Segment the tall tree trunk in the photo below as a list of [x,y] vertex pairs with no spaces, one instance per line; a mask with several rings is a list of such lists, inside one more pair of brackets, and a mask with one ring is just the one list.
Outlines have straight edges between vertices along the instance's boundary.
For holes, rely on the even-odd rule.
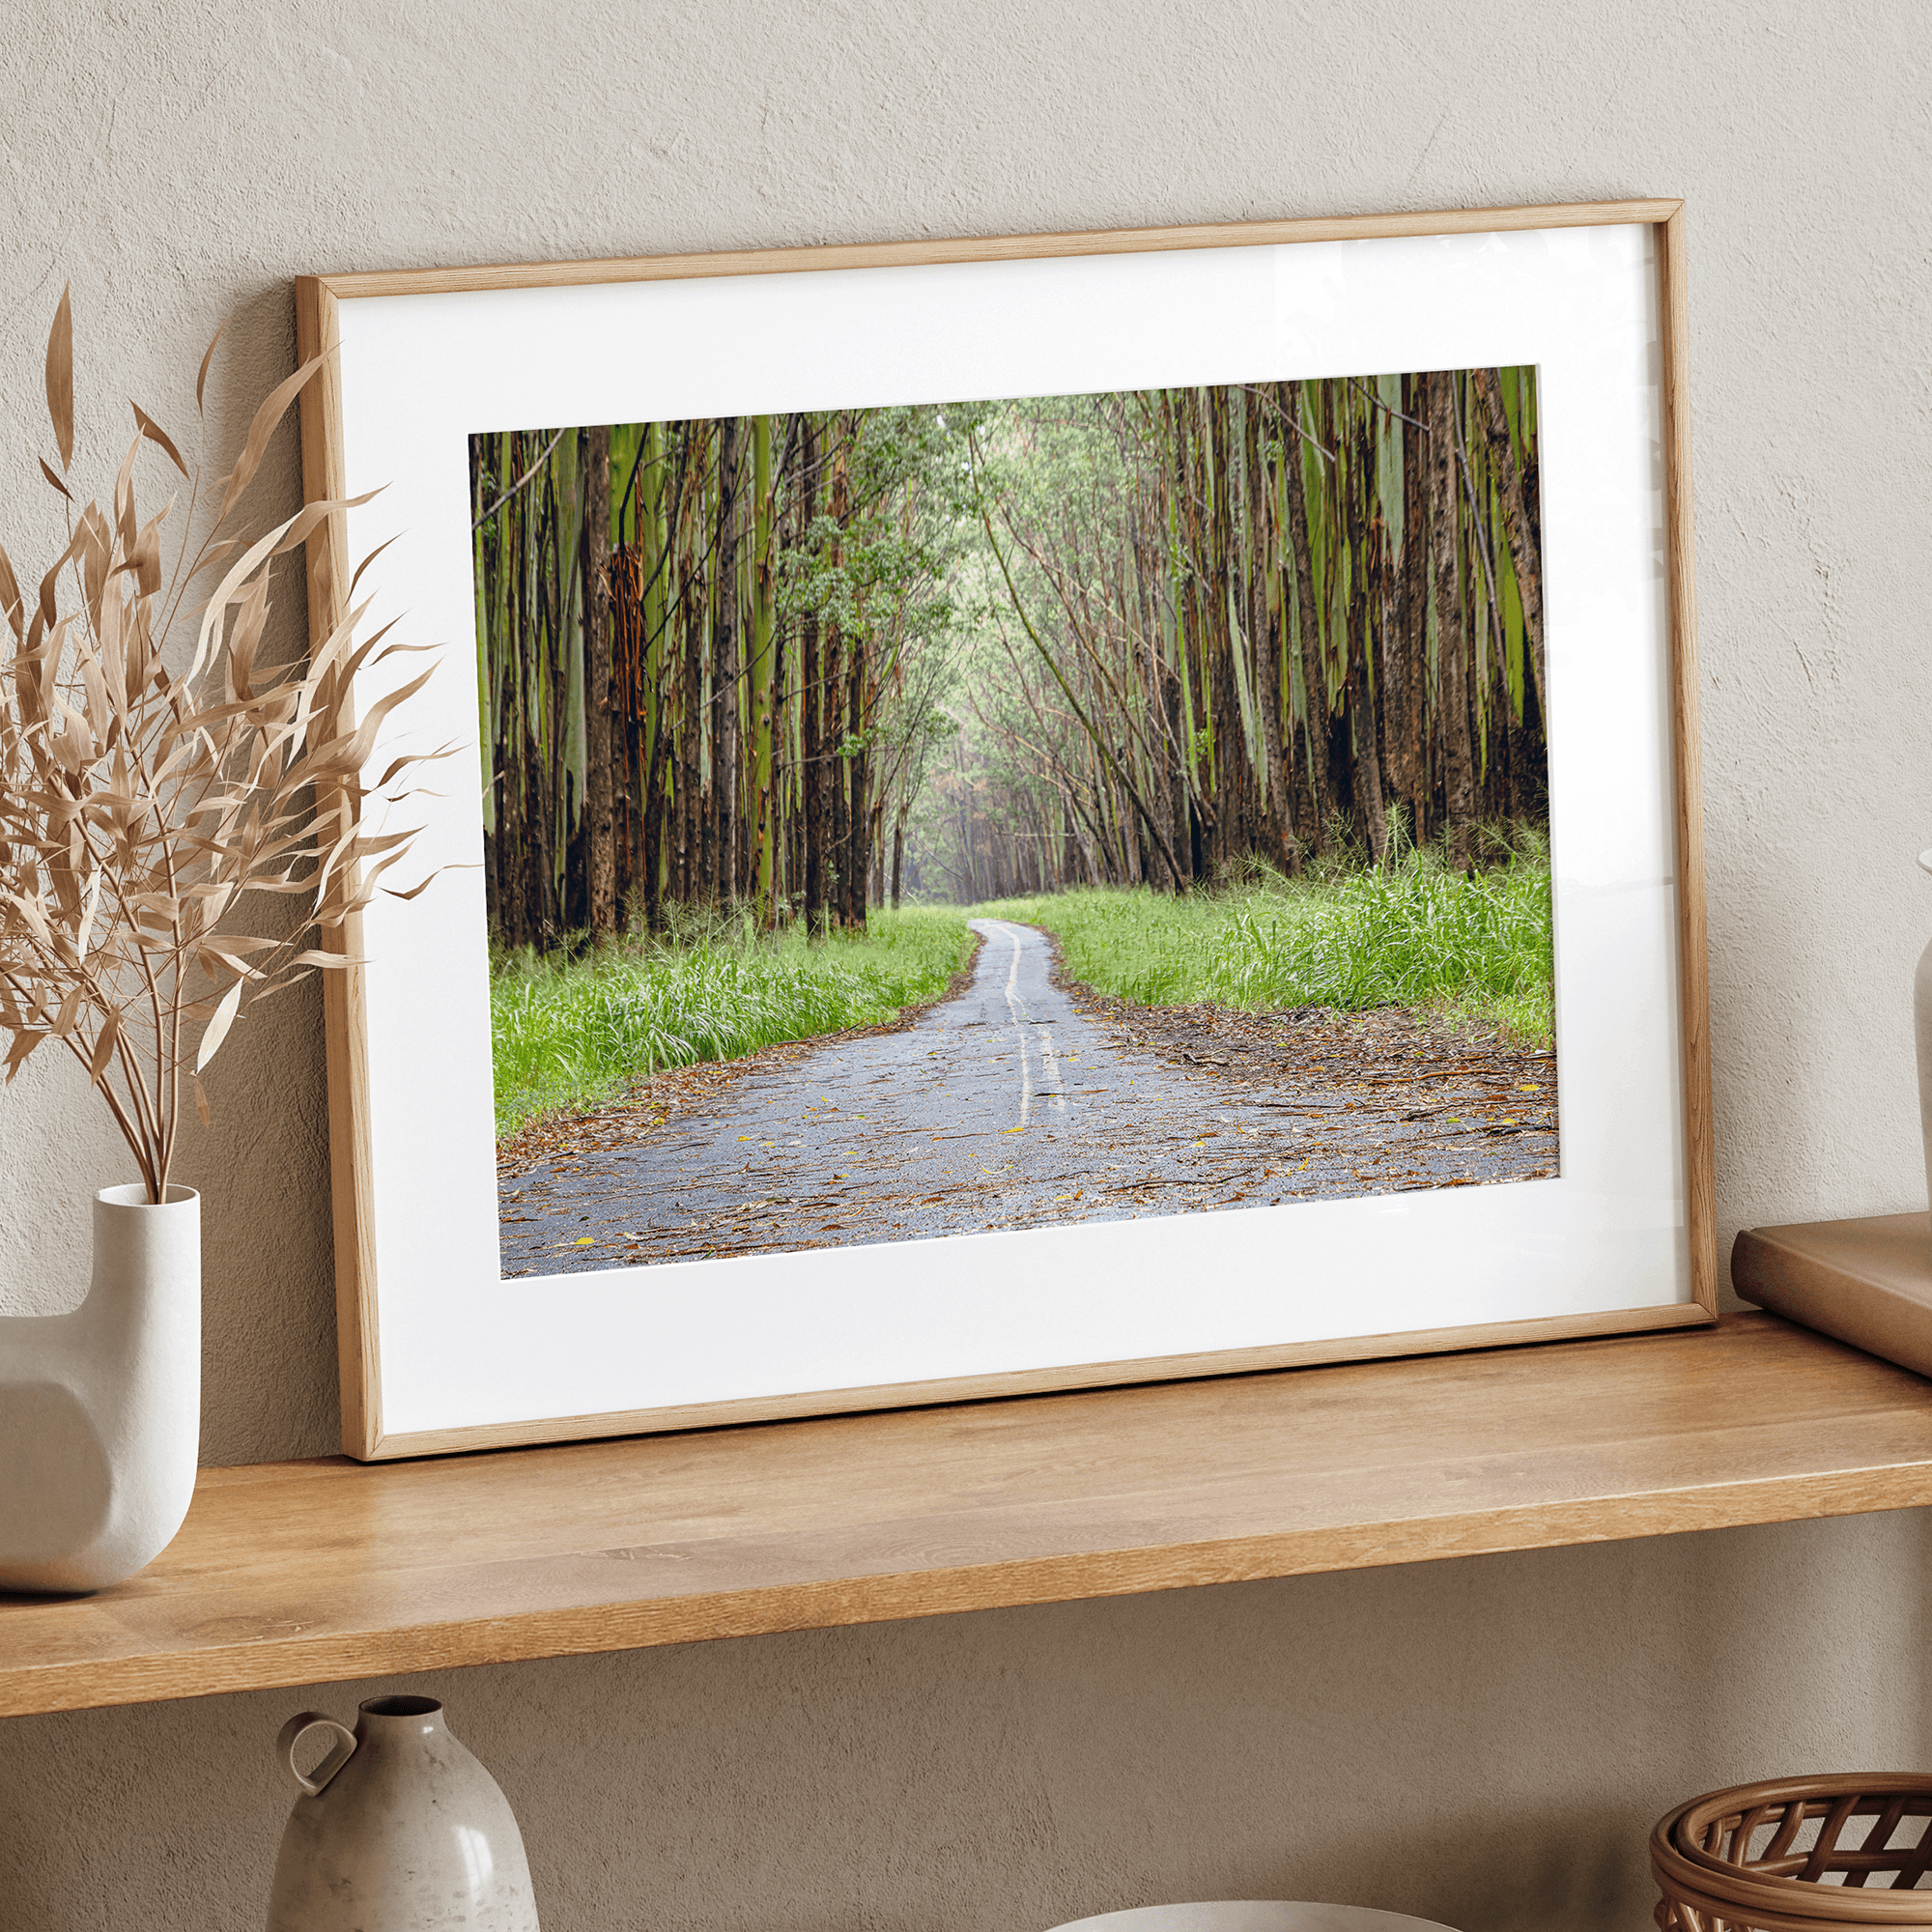
[[[1169,848],[1179,861],[1190,857],[1191,823],[1187,760],[1187,724],[1182,677],[1173,664],[1158,662],[1159,696],[1166,729],[1167,760],[1167,792],[1170,810]],[[1186,890],[1195,872],[1190,860],[1185,873],[1177,870],[1173,883],[1178,894]],[[1176,649],[1183,648],[1177,637]]]
[[867,723],[866,694],[867,653],[863,637],[852,633],[848,639],[848,731],[856,748],[847,763],[850,799],[848,819],[846,917],[848,924],[863,931],[867,918],[872,810],[869,795],[869,760],[865,738]]
[[753,726],[753,781],[755,791],[753,840],[755,876],[753,885],[760,926],[770,929],[775,918],[776,867],[775,716],[773,503],[772,417],[763,414],[753,419],[753,507],[751,709]]
[[[1197,389],[1179,392],[1176,422],[1184,575],[1181,589],[1178,661],[1180,668],[1193,853],[1190,875],[1200,881],[1214,872],[1219,818],[1218,773],[1214,768],[1211,689],[1214,661],[1214,584],[1210,550],[1210,518],[1206,475],[1208,433],[1205,406]],[[1107,854],[1110,868],[1116,864],[1110,843]]]
[[[702,741],[703,737],[703,676],[706,632],[703,587],[688,542],[679,558],[679,619],[683,643],[680,713],[679,807],[679,900],[688,905],[696,903],[703,892]],[[683,518],[680,534],[687,534]]]
[[[1179,779],[1174,752],[1175,715],[1169,699],[1170,675],[1162,652],[1162,622],[1152,587],[1151,554],[1158,542],[1158,515],[1152,531],[1147,526],[1145,500],[1137,494],[1130,507],[1128,529],[1134,588],[1135,661],[1142,673],[1141,696],[1151,714],[1149,803],[1170,851],[1178,855],[1183,848],[1182,828],[1176,792]],[[1062,880],[1086,876],[1088,862],[1064,787],[1062,799],[1066,808],[1065,849],[1072,858],[1062,866]],[[1183,880],[1169,872],[1166,884],[1177,892],[1182,890]]]
[[[847,756],[835,758],[830,765],[833,787],[832,839],[838,877],[836,906],[842,923],[853,929],[865,926],[867,894],[867,762],[863,749],[856,749]],[[867,654],[862,631],[837,623],[827,626],[827,703],[833,719],[833,746],[863,746]],[[852,522],[851,463],[858,419],[848,411],[836,419],[837,443],[832,462],[829,512],[837,527],[833,559],[836,567],[844,567],[846,533]]]
[[1248,501],[1250,524],[1251,623],[1258,655],[1256,699],[1261,715],[1264,769],[1264,818],[1270,861],[1292,874],[1300,870],[1300,856],[1290,826],[1290,781],[1284,753],[1281,670],[1285,613],[1277,559],[1279,532],[1272,513],[1259,434],[1260,393],[1251,391],[1247,398]]
[[722,712],[716,654],[720,622],[721,579],[718,569],[719,474],[716,464],[719,420],[706,419],[700,450],[690,540],[696,563],[699,668],[698,788],[700,833],[696,843],[699,902],[711,903],[718,896],[722,832],[718,807],[719,751]]
[[715,740],[713,787],[718,835],[717,891],[723,903],[734,902],[738,893],[739,812],[737,782],[739,764],[739,571],[738,531],[740,497],[738,487],[740,420],[727,416],[719,428],[715,622],[713,644]]
[[1458,591],[1458,500],[1457,497],[1454,372],[1432,372],[1425,379],[1429,396],[1431,547],[1437,629],[1438,708],[1443,751],[1447,849],[1450,863],[1458,871],[1468,868],[1472,793],[1472,753],[1468,720],[1467,649]]
[[1404,514],[1394,660],[1400,665],[1401,697],[1397,716],[1392,680],[1390,726],[1393,742],[1401,748],[1391,755],[1391,787],[1408,803],[1410,841],[1419,846],[1427,839],[1426,805],[1429,792],[1426,728],[1428,597],[1428,468],[1425,431],[1419,426],[1425,415],[1425,378],[1411,374],[1403,378],[1403,409],[1407,419],[1402,426]]
[[[845,724],[846,637],[839,617],[828,616],[823,625],[824,672],[821,692],[824,742],[821,772],[826,800],[821,821],[828,847],[825,862],[827,910],[831,921],[843,924],[850,910],[848,761],[839,754],[847,735]],[[834,569],[842,569],[844,558],[843,532],[849,509],[848,462],[848,417],[841,414],[832,421],[828,512],[834,526],[827,563]]]
[[1353,736],[1353,798],[1358,818],[1364,829],[1374,866],[1381,867],[1387,860],[1387,834],[1375,728],[1375,717],[1367,671],[1367,652],[1372,648],[1370,600],[1358,593],[1352,601],[1355,607],[1350,677],[1350,720]]
[[616,895],[614,829],[611,614],[610,587],[611,461],[609,425],[589,429],[585,484],[583,609],[586,630],[585,689],[588,926],[596,939],[609,939],[616,929]]
[[1289,427],[1286,451],[1290,545],[1293,558],[1299,629],[1299,657],[1305,698],[1304,736],[1313,800],[1312,848],[1319,854],[1323,850],[1328,788],[1328,706],[1326,671],[1321,646],[1321,621],[1316,600],[1306,501],[1306,449],[1301,434],[1301,383],[1278,384],[1278,398]]
[[[1376,486],[1374,411],[1366,402],[1359,402],[1347,479],[1338,477],[1338,486],[1346,489],[1347,535],[1354,562],[1349,600],[1349,709],[1352,739],[1352,787],[1354,810],[1376,867],[1384,865],[1387,841],[1379,769],[1377,724],[1369,669],[1374,644],[1373,620],[1380,575],[1376,529],[1371,521]],[[1338,469],[1342,460],[1341,438],[1337,436]]]
[[[644,678],[637,522],[619,509],[611,577],[612,680],[613,696],[611,724],[616,922],[622,930],[640,908],[641,858],[639,781],[642,741],[639,725]],[[630,541],[625,541],[625,521],[631,524]]]
[[[650,702],[656,722],[652,733],[643,785],[640,840],[642,853],[641,889],[645,895],[647,924],[654,930],[661,930],[665,923],[664,905],[672,889],[668,867],[665,804],[665,779],[671,738],[669,692],[655,663],[651,671]],[[657,662],[661,664],[665,653],[661,641]]]
[[1202,449],[1202,478],[1208,503],[1208,615],[1205,640],[1213,655],[1210,693],[1214,753],[1215,865],[1218,875],[1238,856],[1238,831],[1245,762],[1238,701],[1234,683],[1235,617],[1232,496],[1236,468],[1233,460],[1226,387],[1208,390]]
[[667,474],[669,449],[665,424],[646,424],[638,483],[638,519],[640,639],[638,658],[639,697],[645,739],[638,796],[638,890],[642,894],[647,926],[662,929],[667,892],[663,784],[669,728],[668,695],[664,669],[672,646],[668,624],[670,583],[666,527]]
[[[823,728],[824,673],[819,614],[809,603],[801,615],[801,737],[803,810],[804,909],[809,932],[821,927],[826,903],[825,854],[825,821],[830,799]],[[800,418],[798,542],[809,557],[812,526],[817,515],[817,491],[820,452],[817,421],[809,412]]]
[[534,781],[532,808],[526,833],[526,916],[529,940],[541,951],[549,951],[556,931],[553,868],[553,845],[555,810],[554,780],[555,760],[545,748],[533,747],[528,766]]
[[1540,521],[1525,485],[1524,467],[1517,453],[1501,397],[1499,372],[1490,367],[1472,371],[1470,380],[1484,417],[1493,475],[1499,480],[1505,534],[1520,594],[1539,712],[1545,705],[1545,656],[1540,551]]

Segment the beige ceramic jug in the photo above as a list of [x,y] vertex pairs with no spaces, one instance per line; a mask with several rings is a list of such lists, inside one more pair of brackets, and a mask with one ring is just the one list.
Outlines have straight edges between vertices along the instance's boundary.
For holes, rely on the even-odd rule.
[[[475,1757],[447,1732],[440,1701],[399,1694],[362,1702],[355,1731],[312,1711],[292,1718],[277,1737],[277,1755],[301,1788],[280,1844],[268,1915],[268,1932],[539,1932],[531,1884],[519,1828],[502,1792]],[[297,1767],[294,1754],[298,1738],[319,1726],[335,1733],[328,1755],[306,1777]]]

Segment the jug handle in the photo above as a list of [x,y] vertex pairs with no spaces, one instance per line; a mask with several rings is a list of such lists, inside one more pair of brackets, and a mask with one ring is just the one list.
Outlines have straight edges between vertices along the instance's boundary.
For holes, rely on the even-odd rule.
[[[277,1754],[305,1795],[318,1797],[358,1747],[355,1734],[335,1720],[316,1712],[302,1712],[292,1718],[281,1729],[276,1744]],[[335,1741],[328,1753],[310,1776],[304,1776],[295,1765],[294,1747],[303,1733],[320,1725],[336,1733]]]

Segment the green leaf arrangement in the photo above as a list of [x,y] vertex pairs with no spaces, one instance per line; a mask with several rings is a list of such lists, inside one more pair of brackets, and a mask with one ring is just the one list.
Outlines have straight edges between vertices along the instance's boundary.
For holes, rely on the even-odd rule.
[[[259,534],[242,521],[242,506],[281,417],[327,358],[308,361],[263,400],[233,469],[211,485],[141,407],[105,512],[70,489],[74,424],[71,308],[64,292],[46,350],[46,400],[62,469],[40,468],[66,503],[69,541],[27,603],[4,548],[0,554],[0,1027],[8,1084],[42,1045],[55,1041],[83,1065],[134,1155],[151,1202],[166,1199],[185,1086],[204,1123],[210,1117],[203,1076],[244,1009],[314,972],[354,965],[360,917],[416,833],[375,829],[411,790],[398,784],[432,753],[399,757],[373,786],[362,780],[382,720],[434,674],[427,670],[353,719],[347,697],[356,672],[411,646],[355,635],[369,607],[348,596],[349,615],[294,666],[264,666],[260,657],[276,564],[299,552],[327,517],[369,498],[320,501]],[[277,941],[230,928],[255,894],[297,896],[308,914],[298,932]],[[136,506],[135,470],[142,456],[173,465],[186,486],[144,522]],[[163,665],[163,645],[190,610],[190,589],[210,575],[215,584],[200,607],[188,670],[178,678]],[[163,528],[179,503],[181,537],[164,562]],[[199,410],[220,332],[198,372]]]

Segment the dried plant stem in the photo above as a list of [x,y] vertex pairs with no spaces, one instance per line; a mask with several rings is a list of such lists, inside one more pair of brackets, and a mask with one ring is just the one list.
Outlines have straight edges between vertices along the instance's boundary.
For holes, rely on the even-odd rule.
[[[201,1078],[246,1006],[308,974],[354,964],[341,947],[304,946],[305,935],[342,935],[412,845],[413,831],[373,832],[371,818],[411,794],[398,783],[432,753],[402,755],[366,790],[360,779],[384,717],[422,686],[428,671],[378,700],[354,728],[342,723],[335,697],[359,671],[412,646],[354,640],[361,607],[301,665],[266,669],[256,662],[270,610],[270,575],[278,562],[296,556],[320,520],[367,499],[314,504],[267,533],[243,534],[238,513],[275,427],[321,359],[301,367],[262,403],[203,540],[182,539],[163,593],[159,532],[173,502],[142,524],[132,482],[138,455],[151,443],[187,479],[186,526],[210,496],[168,436],[136,405],[136,430],[104,512],[92,500],[76,512],[72,493],[43,459],[41,469],[68,504],[69,542],[28,602],[0,548],[0,610],[14,648],[0,663],[0,1023],[8,1083],[45,1040],[56,1039],[84,1066],[128,1146],[152,1201],[164,1200],[178,1145],[185,1072],[203,1120],[209,1111]],[[71,312],[65,295],[49,340],[46,393],[63,472],[72,456]],[[255,894],[297,895],[305,916],[300,934],[277,941],[229,929],[242,899]],[[201,612],[188,674],[171,676],[161,652],[196,577],[226,566]]]

